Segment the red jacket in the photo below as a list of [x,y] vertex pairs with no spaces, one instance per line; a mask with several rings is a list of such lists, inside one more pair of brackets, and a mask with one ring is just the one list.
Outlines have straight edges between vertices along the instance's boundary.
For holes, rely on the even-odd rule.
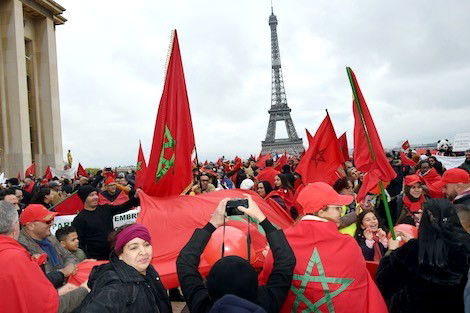
[[[307,217],[285,231],[286,237],[296,256],[296,266],[294,270],[293,281],[285,302],[280,312],[284,313],[291,312],[350,312],[373,313],[387,313],[387,308],[379,290],[369,275],[364,258],[358,245],[353,237],[339,233],[335,224],[312,216]],[[264,283],[268,278],[273,266],[272,254],[268,253],[263,270],[260,275],[260,284]]]
[[58,293],[42,271],[39,266],[31,257],[25,248],[12,238],[4,235],[0,235],[0,312],[31,313],[49,313],[58,311],[59,299]]
[[259,182],[264,181],[268,181],[274,189],[274,180],[276,175],[280,174],[281,173],[272,167],[267,167],[259,171],[259,173],[256,177],[257,181]]

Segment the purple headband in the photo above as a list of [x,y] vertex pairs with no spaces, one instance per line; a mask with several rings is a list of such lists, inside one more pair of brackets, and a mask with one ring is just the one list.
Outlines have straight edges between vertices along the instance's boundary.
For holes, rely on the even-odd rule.
[[115,247],[114,249],[117,254],[119,254],[127,243],[135,238],[139,238],[145,240],[151,244],[151,237],[149,232],[147,228],[140,224],[134,224],[122,230],[118,235],[117,234]]

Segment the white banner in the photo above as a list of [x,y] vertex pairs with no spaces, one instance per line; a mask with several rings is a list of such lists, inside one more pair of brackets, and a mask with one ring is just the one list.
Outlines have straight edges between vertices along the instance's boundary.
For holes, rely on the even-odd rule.
[[444,156],[435,155],[436,159],[442,163],[444,167],[448,170],[449,169],[455,168],[461,165],[465,160],[465,156],[460,157],[456,157]]
[[[113,225],[115,229],[123,225],[131,223],[135,223],[139,212],[140,212],[140,207],[126,212],[121,214],[115,215],[113,218]],[[63,215],[61,216],[57,216],[55,217],[53,226],[51,228],[51,232],[54,236],[58,229],[67,226],[71,226],[72,222],[77,215]]]
[[76,168],[71,168],[67,170],[62,170],[51,167],[50,169],[51,169],[52,176],[55,177],[61,178],[62,177],[70,179],[74,179],[75,174],[77,170]]
[[453,143],[453,151],[456,152],[463,152],[469,149],[470,149],[470,133],[460,133],[455,136]]

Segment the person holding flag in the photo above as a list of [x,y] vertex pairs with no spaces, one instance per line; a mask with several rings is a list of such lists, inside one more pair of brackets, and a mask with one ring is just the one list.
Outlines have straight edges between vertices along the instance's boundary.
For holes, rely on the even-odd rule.
[[[343,205],[349,205],[355,198],[351,195],[339,195],[328,183],[316,182],[307,185],[299,194],[297,200],[306,214],[292,227],[285,231],[288,242],[294,252],[297,261],[290,290],[280,312],[284,313],[291,312],[355,312],[386,313],[387,309],[384,301],[377,287],[370,276],[360,248],[353,237],[339,233],[337,227],[340,218]],[[261,283],[266,282],[274,264],[272,254],[269,252],[260,276]]]

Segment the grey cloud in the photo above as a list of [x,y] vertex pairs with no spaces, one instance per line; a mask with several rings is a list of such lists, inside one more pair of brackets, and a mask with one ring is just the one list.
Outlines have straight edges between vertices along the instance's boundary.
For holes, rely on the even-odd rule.
[[[70,149],[85,166],[134,164],[137,153],[138,139],[142,140],[147,157],[150,148],[155,120],[164,80],[163,76],[171,29],[178,29],[197,145],[200,159],[216,160],[219,155],[244,157],[259,153],[266,131],[270,101],[270,30],[267,22],[270,10],[268,1],[240,1],[233,3],[222,1],[138,1],[130,7],[125,1],[82,1],[62,0],[69,22],[57,28],[62,125],[64,150]],[[468,131],[468,102],[470,92],[466,85],[470,77],[470,64],[468,35],[470,3],[463,1],[448,2],[426,1],[309,1],[275,1],[281,53],[287,96],[298,135],[305,137],[305,127],[314,133],[328,108],[338,136],[347,129],[351,147],[353,124],[350,89],[345,70],[348,65],[354,69],[385,146],[393,146],[406,137],[412,142],[432,142],[442,138],[451,138],[458,132]]]

